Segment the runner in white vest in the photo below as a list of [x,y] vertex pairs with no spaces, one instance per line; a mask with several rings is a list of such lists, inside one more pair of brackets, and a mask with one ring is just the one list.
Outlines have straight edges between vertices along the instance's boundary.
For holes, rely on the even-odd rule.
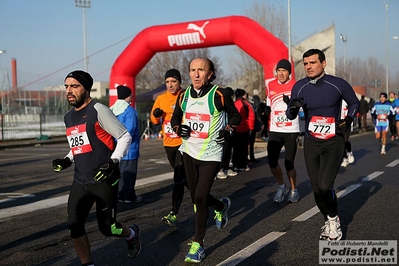
[[[173,129],[183,140],[180,150],[183,154],[183,160],[192,202],[193,202],[196,210],[195,221],[195,235],[188,253],[185,258],[185,262],[199,263],[204,259],[205,255],[203,243],[206,231],[208,216],[208,208],[212,207],[215,211],[216,227],[221,230],[227,225],[228,219],[227,212],[231,204],[230,199],[225,197],[218,200],[209,194],[216,174],[219,170],[223,154],[223,146],[228,140],[234,129],[239,123],[241,118],[233,102],[226,89],[210,84],[216,77],[214,65],[212,61],[206,58],[194,58],[189,65],[189,72],[192,84],[188,87],[186,91],[180,94],[177,100],[171,122]],[[226,113],[228,118],[226,122]]]

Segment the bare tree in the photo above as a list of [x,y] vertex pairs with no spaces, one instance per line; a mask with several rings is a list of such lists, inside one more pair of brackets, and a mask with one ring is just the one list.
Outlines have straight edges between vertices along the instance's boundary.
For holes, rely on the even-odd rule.
[[202,49],[195,49],[179,51],[163,52],[157,53],[143,69],[139,73],[136,78],[136,86],[138,94],[157,88],[164,83],[164,75],[167,70],[173,68],[177,69],[181,72],[183,84],[189,84],[190,80],[188,74],[188,67],[191,60],[196,57],[203,57],[211,59],[215,66],[217,79],[217,84],[224,84],[228,81],[222,70],[218,68],[221,66],[219,57],[211,55],[209,48],[204,48]]
[[[381,91],[385,91],[385,86],[386,82],[385,77],[385,68],[377,59],[373,57],[363,60],[357,57],[355,58],[351,58],[347,60],[346,73],[343,72],[344,66],[344,61],[342,57],[337,60],[336,68],[336,75],[346,80],[353,86],[365,86],[369,88],[375,93],[371,94],[377,94]],[[372,85],[372,82],[379,79],[380,85],[376,84]],[[375,97],[375,95],[365,95],[371,97]],[[394,88],[392,82],[390,88]]]
[[[287,40],[287,31],[286,12],[284,12],[280,4],[275,6],[276,1],[268,0],[270,1],[254,1],[251,7],[244,12],[246,16],[254,20],[267,30],[277,37],[284,41]],[[232,71],[235,78],[236,78],[235,85],[242,87],[251,95],[255,89],[263,96],[264,86],[264,74],[262,65],[255,60],[239,48],[236,47],[237,57],[231,58]]]

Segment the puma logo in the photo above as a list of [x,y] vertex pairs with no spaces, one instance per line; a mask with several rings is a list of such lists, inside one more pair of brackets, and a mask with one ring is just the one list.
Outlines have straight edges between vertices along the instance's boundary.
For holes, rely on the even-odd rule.
[[193,23],[189,23],[187,27],[187,29],[198,31],[205,40],[206,38],[206,34],[205,36],[204,30],[205,26],[210,22],[208,21],[207,21],[201,26],[203,27],[200,27]]

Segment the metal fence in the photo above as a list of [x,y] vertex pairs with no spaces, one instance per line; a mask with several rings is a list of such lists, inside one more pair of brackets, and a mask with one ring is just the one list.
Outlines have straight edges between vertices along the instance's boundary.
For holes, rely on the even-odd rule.
[[0,125],[1,129],[0,134],[0,141],[15,140],[23,139],[40,138],[44,138],[54,136],[60,136],[65,135],[65,126],[63,118],[63,115],[56,115],[34,114],[22,114],[18,115],[6,114],[0,114]]
[[[66,132],[64,121],[64,114],[55,115],[43,114],[0,114],[0,141],[20,140],[27,139],[40,139],[44,140],[51,137],[65,136]],[[155,138],[159,130],[161,129],[159,125],[152,125],[147,119],[139,118],[139,130],[143,135],[147,129],[153,131]]]

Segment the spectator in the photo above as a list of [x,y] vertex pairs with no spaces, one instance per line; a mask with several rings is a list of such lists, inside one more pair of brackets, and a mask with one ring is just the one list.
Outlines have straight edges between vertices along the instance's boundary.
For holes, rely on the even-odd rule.
[[234,104],[239,113],[241,117],[241,121],[235,130],[232,140],[233,149],[232,162],[234,167],[234,171],[249,171],[250,169],[247,164],[248,156],[248,146],[249,142],[250,132],[254,130],[255,114],[253,108],[251,108],[246,100],[246,91],[238,88],[235,92],[236,102],[235,100]]
[[365,98],[365,97],[363,94],[359,102],[359,129],[365,131],[363,132],[367,131],[367,115],[369,111],[369,104]]
[[[398,136],[396,128],[395,120],[395,116],[391,115],[389,118],[389,128],[391,135],[391,141],[397,140],[398,138]],[[396,94],[394,92],[390,92],[388,102],[392,105],[396,98]]]
[[[217,178],[221,179],[225,179],[228,177],[236,176],[238,174],[237,172],[230,169],[230,164],[232,152],[232,143],[231,138],[226,141],[226,143],[223,149],[223,156],[221,166],[221,170],[217,173]],[[231,97],[232,101],[234,97],[234,92],[232,88],[230,87],[226,87],[227,95]]]
[[267,107],[266,100],[265,98],[260,104],[257,110],[257,112],[260,117],[260,118],[262,125],[261,132],[261,136],[260,136],[262,140],[266,141],[268,140],[268,136],[269,118],[271,110],[269,105]]
[[245,100],[248,105],[248,107],[252,108],[252,110],[254,114],[254,129],[250,131],[249,142],[249,147],[248,152],[249,156],[248,165],[259,162],[260,161],[256,159],[254,153],[254,145],[256,137],[257,132],[261,130],[260,122],[259,121],[257,117],[257,114],[255,106],[249,101],[249,98],[248,93],[246,93],[245,98]]
[[142,201],[142,196],[137,196],[135,190],[135,185],[137,177],[137,169],[139,154],[140,139],[139,126],[137,111],[130,105],[132,97],[131,94],[131,89],[125,86],[118,86],[117,88],[118,100],[110,108],[118,119],[126,128],[132,137],[132,141],[127,154],[121,160],[119,164],[121,175],[119,185],[118,202],[123,203],[130,203],[134,202],[137,203]]

